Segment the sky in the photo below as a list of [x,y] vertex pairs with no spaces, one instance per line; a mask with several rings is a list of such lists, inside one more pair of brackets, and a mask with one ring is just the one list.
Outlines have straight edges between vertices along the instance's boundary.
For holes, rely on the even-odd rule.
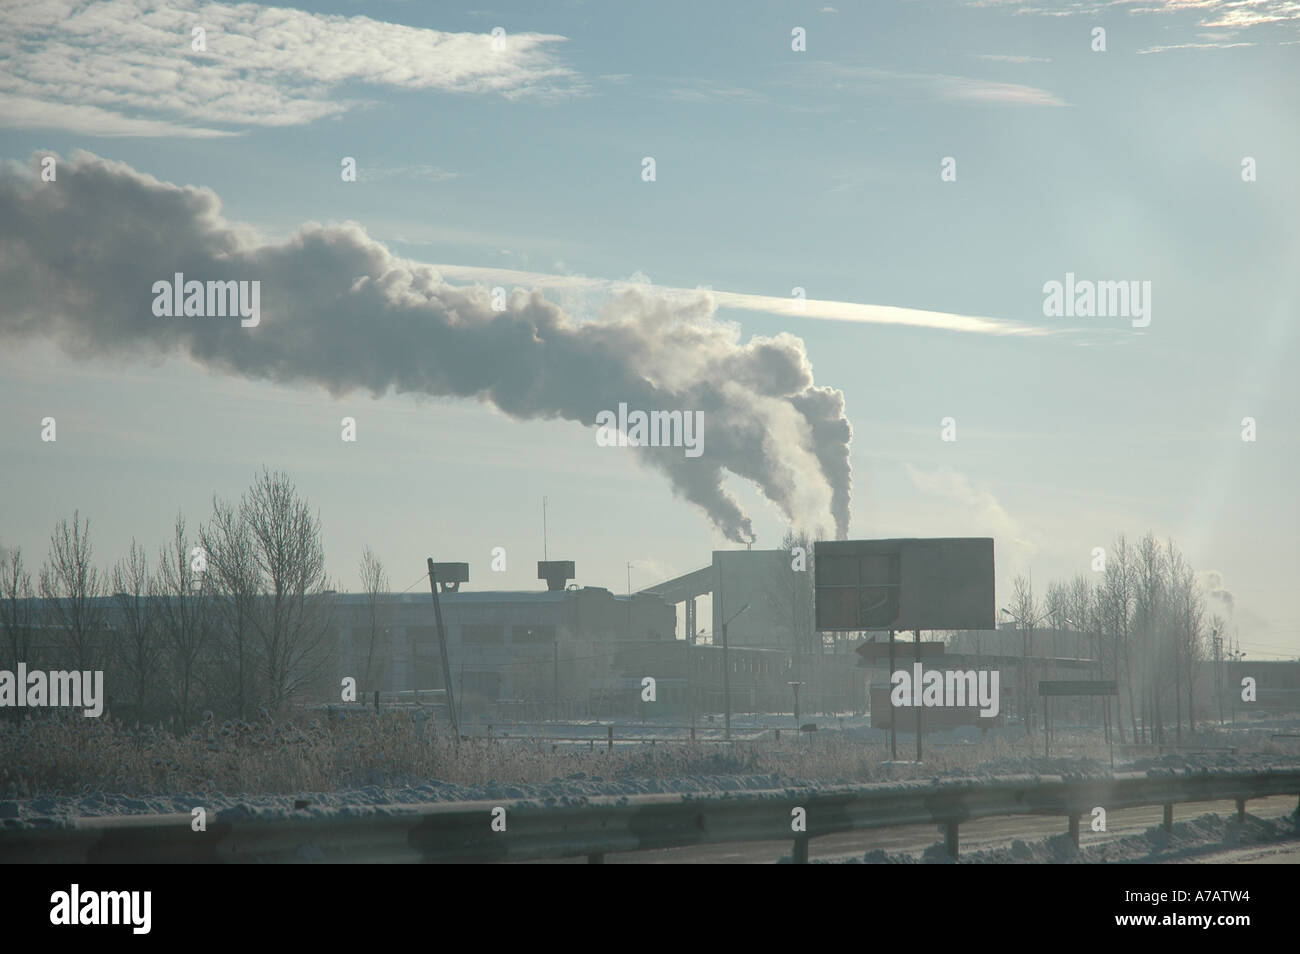
[[[852,537],[994,536],[1000,606],[1020,573],[1037,588],[1091,569],[1118,533],[1172,538],[1196,569],[1234,597],[1229,627],[1254,659],[1300,656],[1296,377],[1300,267],[1300,3],[1264,2],[978,2],[666,4],[531,3],[475,9],[411,2],[234,5],[136,0],[0,1],[0,476],[0,542],[40,564],[56,520],[80,511],[104,566],[136,539],[156,553],[179,510],[193,526],[207,518],[215,495],[236,499],[263,465],[286,471],[319,515],[336,586],[355,590],[362,549],[373,547],[399,590],[422,586],[425,557],[471,563],[471,588],[535,589],[546,497],[547,556],[576,561],[579,582],[625,592],[707,565],[712,549],[777,546],[789,525]],[[704,409],[703,454],[695,463],[678,448],[600,447],[593,414],[623,402],[647,409]],[[151,285],[179,271],[192,278],[260,280],[262,322],[156,316]],[[1049,315],[1048,282],[1137,282],[1146,315]],[[42,181],[42,158],[55,157],[55,181]],[[506,551],[505,571],[490,570],[494,547]],[[355,419],[355,441],[341,440],[343,417]]]

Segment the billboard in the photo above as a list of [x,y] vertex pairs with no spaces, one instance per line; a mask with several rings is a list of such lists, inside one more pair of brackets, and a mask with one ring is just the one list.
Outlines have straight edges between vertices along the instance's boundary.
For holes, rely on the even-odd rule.
[[923,538],[849,541],[820,541],[815,544],[814,578],[816,627],[820,631],[995,629],[994,548],[993,538]]

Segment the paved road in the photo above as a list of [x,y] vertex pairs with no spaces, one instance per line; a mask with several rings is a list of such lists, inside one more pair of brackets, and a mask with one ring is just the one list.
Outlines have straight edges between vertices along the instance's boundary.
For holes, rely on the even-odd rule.
[[[810,842],[810,861],[860,857],[869,850],[882,849],[890,853],[920,852],[943,840],[936,825],[922,825],[822,836]],[[637,864],[678,864],[701,863],[770,864],[791,853],[792,840],[752,842],[606,855],[606,863]],[[1066,832],[1066,818],[1051,816],[1015,816],[970,821],[960,826],[960,850],[964,852],[1008,846],[1013,839],[1036,840]],[[1143,832],[1161,823],[1163,815],[1161,806],[1109,811],[1106,833],[1091,832],[1088,818],[1081,819],[1080,845],[1084,847]],[[1248,813],[1260,818],[1275,818],[1296,812],[1297,797],[1288,795],[1247,802]],[[1174,822],[1213,812],[1227,816],[1235,813],[1234,801],[1175,805]],[[1273,850],[1262,846],[1238,851],[1259,853],[1260,860],[1241,859],[1241,863],[1298,863],[1300,857],[1283,854],[1275,861],[1262,860]],[[586,859],[567,859],[578,864]]]

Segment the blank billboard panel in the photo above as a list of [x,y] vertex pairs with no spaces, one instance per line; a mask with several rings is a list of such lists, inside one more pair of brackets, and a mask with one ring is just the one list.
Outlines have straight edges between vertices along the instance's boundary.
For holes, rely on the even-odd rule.
[[994,550],[992,538],[935,538],[816,542],[815,547],[815,575],[816,625],[820,631],[975,629],[995,629]]

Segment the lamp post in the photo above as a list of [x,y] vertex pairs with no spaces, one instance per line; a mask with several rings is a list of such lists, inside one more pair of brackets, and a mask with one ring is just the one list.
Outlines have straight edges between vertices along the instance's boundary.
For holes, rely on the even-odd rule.
[[800,728],[799,723],[800,710],[799,703],[799,690],[805,683],[797,681],[788,681],[788,685],[792,687],[794,695],[794,727],[797,732]]
[[1029,673],[1029,640],[1033,623],[1022,619],[1014,614],[1007,608],[1003,608],[1001,612],[1016,621],[1023,634],[1022,667],[1025,711],[1024,718],[1027,734],[1032,733],[1031,719],[1032,707],[1029,691],[1030,678]]
[[730,741],[731,735],[731,709],[729,687],[729,662],[727,633],[729,623],[748,609],[749,604],[747,603],[723,622],[722,630],[723,659],[725,723],[725,740]]

